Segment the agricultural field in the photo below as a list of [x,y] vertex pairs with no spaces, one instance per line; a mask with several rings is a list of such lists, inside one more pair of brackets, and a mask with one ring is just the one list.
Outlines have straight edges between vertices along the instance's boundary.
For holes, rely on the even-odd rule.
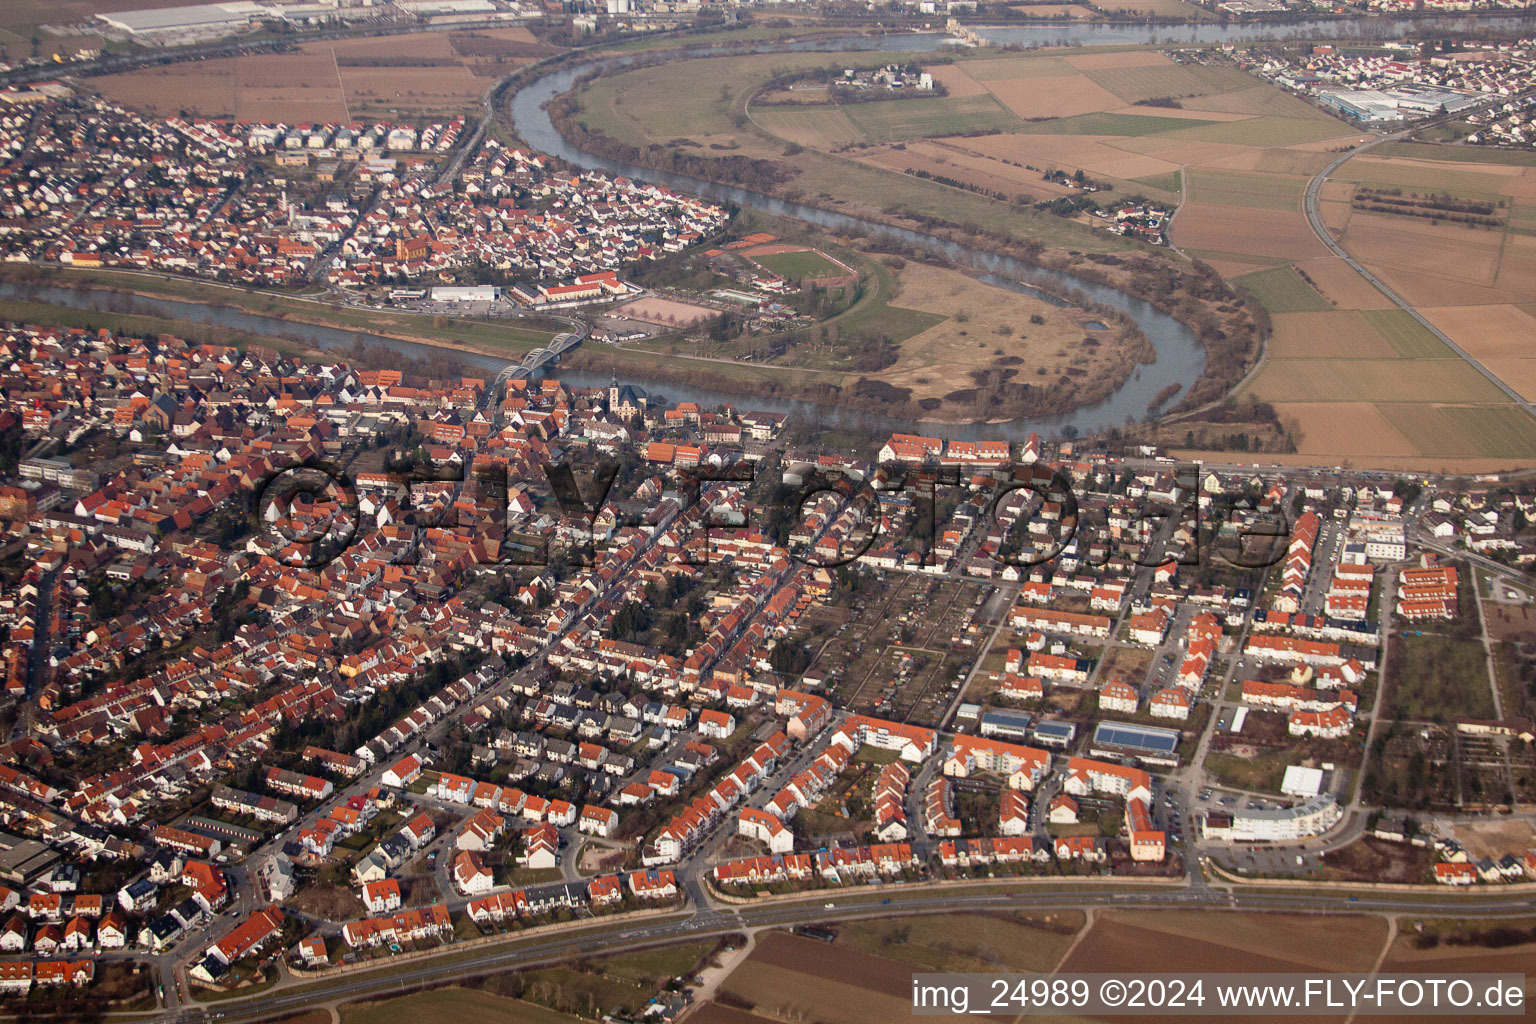
[[494,1019],[512,1021],[518,1024],[574,1024],[579,1018],[554,1011],[530,1002],[473,989],[448,988],[419,993],[384,1001],[343,1005],[340,1011],[341,1024],[391,1024],[406,1019],[423,1024],[461,1024],[465,1020]]
[[915,968],[950,972],[1021,971],[1050,971],[1060,960],[1085,922],[1080,912],[1061,912],[1035,916],[1001,913],[976,913],[883,918],[839,923],[835,946],[910,964]]
[[[1254,291],[1275,316],[1268,361],[1251,386],[1256,396],[1275,402],[1278,414],[1299,424],[1301,452],[1321,458],[1362,456],[1403,467],[1474,469],[1528,464],[1536,447],[1536,423],[1425,327],[1336,257],[1282,251],[1270,241],[1243,247],[1250,257],[1290,257],[1293,262],[1255,271],[1227,253],[1202,252],[1218,269]],[[1484,163],[1471,159],[1465,150],[1391,142],[1349,161],[1325,184],[1321,195],[1324,220],[1343,246],[1477,361],[1524,397],[1536,397],[1536,360],[1528,345],[1536,324],[1536,308],[1526,308],[1536,282],[1536,238],[1521,233],[1528,217],[1536,219],[1536,159],[1500,153]],[[1456,215],[1455,204],[1471,204],[1488,223],[1467,224],[1433,216],[1442,201]],[[1361,188],[1401,202],[1402,213],[1364,209],[1355,196]],[[1185,209],[1175,223],[1175,239],[1188,240]],[[1191,176],[1191,197],[1198,195],[1198,173]],[[1197,221],[1197,241],[1210,244]],[[1435,381],[1431,389],[1414,381]]]
[[188,114],[288,123],[379,119],[407,121],[472,113],[492,77],[504,74],[549,48],[537,43],[526,29],[502,29],[486,32],[453,34],[430,32],[378,39],[368,38],[306,43],[293,53],[253,55],[143,69],[93,80],[104,95],[125,105],[161,115]]
[[1131,912],[1099,913],[1091,929],[1060,967],[1063,972],[1091,972],[1110,962],[1118,968],[1143,972],[1186,971],[1196,962],[1206,971],[1231,972],[1369,971],[1388,937],[1385,919],[1362,916],[1335,916],[1328,919],[1330,942],[1318,944],[1318,919],[1304,915],[1220,913],[1185,911]]
[[785,1020],[831,1020],[843,1024],[882,1024],[910,1016],[912,968],[909,964],[794,935],[772,932],[760,935],[755,950],[725,979],[720,992],[736,1007],[762,1016]]
[[1331,305],[1290,266],[1281,266],[1236,278],[1236,283],[1250,291],[1272,314],[1320,312],[1328,310]]
[[[1488,471],[1532,460],[1536,422],[1318,240],[1301,209],[1307,182],[1342,149],[1367,138],[1341,121],[1230,66],[1184,65],[1152,50],[1044,51],[1023,55],[981,49],[929,68],[948,91],[947,97],[847,105],[753,106],[747,129],[737,126],[755,84],[785,66],[823,66],[827,55],[805,54],[698,60],[598,80],[583,91],[583,120],[636,146],[688,142],[684,152],[758,158],[791,169],[783,194],[862,215],[915,213],[1088,251],[1125,244],[1072,221],[1036,215],[1023,205],[1076,194],[1044,179],[1049,171],[1079,172],[1117,192],[1178,206],[1171,243],[1254,293],[1274,318],[1276,338],[1262,368],[1245,387],[1270,404],[1298,445],[1296,460],[1331,463],[1364,457],[1400,469]],[[1323,191],[1323,217],[1337,238],[1374,273],[1519,393],[1536,397],[1536,356],[1520,345],[1536,318],[1536,168],[1532,160],[1440,158],[1440,147],[1394,142],[1345,162]],[[1450,194],[1495,204],[1500,229],[1362,210],[1353,198],[1360,187]],[[977,332],[948,322],[908,334],[952,346],[927,361],[969,354],[973,365],[987,349],[967,350]],[[939,390],[931,369],[919,360],[888,367],[886,379]],[[699,84],[680,99],[673,86],[681,72]],[[982,366],[951,367],[950,378]],[[805,149],[786,159],[790,142]]]
[[891,142],[923,137],[1012,130],[1019,125],[1019,121],[991,97],[975,97],[895,100],[854,104],[842,108],[845,114],[871,142]]

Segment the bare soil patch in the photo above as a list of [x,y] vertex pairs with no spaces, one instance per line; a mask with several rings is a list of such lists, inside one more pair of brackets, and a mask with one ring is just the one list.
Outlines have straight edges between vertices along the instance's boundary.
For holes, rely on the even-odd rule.
[[1339,257],[1327,255],[1298,262],[1297,267],[1308,276],[1317,290],[1341,309],[1383,309],[1392,307],[1391,301]]
[[1300,211],[1241,208],[1192,202],[1184,205],[1173,220],[1173,241],[1182,247],[1298,259],[1324,255],[1327,251],[1309,228]]
[[1111,143],[1111,137],[1101,136],[1005,135],[949,140],[950,144],[1000,160],[1024,163],[1043,168],[1083,169],[1085,173],[1129,179],[1168,173],[1179,168],[1177,163],[1127,150]]
[[988,92],[987,87],[969,75],[962,65],[936,65],[925,69],[933,75],[934,80],[945,88],[950,96],[962,98],[984,95]]
[[717,315],[714,310],[677,301],[653,296],[646,296],[625,304],[614,310],[614,314],[644,322],[667,325],[686,326],[697,323]]
[[1310,357],[1391,358],[1396,354],[1389,343],[1357,312],[1353,311],[1283,313],[1272,316],[1274,329],[1269,344],[1269,356],[1276,359]]
[[[1422,456],[1422,452],[1386,418],[1378,406],[1364,402],[1281,402],[1274,406],[1283,423],[1293,419],[1299,424],[1298,454],[1314,460],[1336,462],[1366,458]],[[1261,397],[1266,393],[1257,381],[1253,390]]]
[[1490,636],[1498,640],[1528,642],[1536,638],[1536,612],[1531,605],[1508,605],[1486,600],[1483,607],[1486,627]]
[[1209,972],[1368,971],[1385,940],[1387,928],[1384,920],[1366,917],[1190,912],[1101,913],[1090,931],[1063,963],[1061,970],[1067,973],[1110,969],[1144,971],[1188,971],[1192,963]]
[[1018,117],[1029,120],[1064,117],[1113,109],[1123,106],[1124,100],[1081,75],[1067,76],[1001,80],[988,83],[988,88],[999,101]]
[[1457,825],[1454,830],[1455,837],[1466,846],[1469,854],[1473,859],[1490,858],[1497,859],[1508,853],[1523,855],[1524,851],[1536,843],[1536,832],[1528,822],[1514,819],[1477,822]]

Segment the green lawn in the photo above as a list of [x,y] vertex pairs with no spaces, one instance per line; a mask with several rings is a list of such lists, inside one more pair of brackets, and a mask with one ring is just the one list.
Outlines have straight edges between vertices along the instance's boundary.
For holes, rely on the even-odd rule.
[[815,250],[796,251],[749,257],[755,262],[789,281],[796,281],[806,278],[845,276],[846,272],[843,268]]
[[840,922],[836,944],[863,953],[900,961],[916,968],[953,972],[1022,971],[1050,971],[1061,960],[1083,922],[1081,913],[1068,911],[1050,914],[1040,919],[997,912],[945,914]]
[[641,984],[664,984],[667,979],[686,975],[714,946],[714,941],[697,941],[652,949],[599,961],[595,965],[595,969],[606,975]]
[[1300,276],[1293,267],[1287,265],[1236,277],[1234,282],[1249,290],[1270,313],[1305,312],[1315,312],[1326,311],[1332,308],[1328,301],[1305,281]]
[[1273,750],[1262,751],[1253,758],[1244,758],[1231,754],[1213,751],[1207,754],[1203,765],[1213,778],[1226,785],[1240,789],[1261,792],[1279,793],[1286,767],[1294,761],[1296,754],[1285,747]]

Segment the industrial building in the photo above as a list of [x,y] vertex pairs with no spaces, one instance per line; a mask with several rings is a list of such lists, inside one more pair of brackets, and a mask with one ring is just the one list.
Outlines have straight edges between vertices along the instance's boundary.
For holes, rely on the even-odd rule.
[[96,18],[113,29],[137,38],[160,38],[181,35],[213,36],[235,32],[249,27],[253,22],[272,15],[270,10],[250,0],[231,0],[227,2],[180,7],[144,9],[97,14]]

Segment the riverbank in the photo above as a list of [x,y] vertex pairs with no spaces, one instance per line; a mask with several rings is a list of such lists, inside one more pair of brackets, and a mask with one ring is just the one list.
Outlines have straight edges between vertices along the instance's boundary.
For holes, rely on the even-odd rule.
[[[934,194],[934,203],[889,202],[890,193],[864,187],[871,169],[827,154],[795,148],[755,127],[745,111],[752,97],[777,80],[769,61],[756,77],[738,77],[727,118],[717,116],[693,130],[710,138],[710,150],[729,150],[723,155],[683,154],[674,145],[637,144],[603,132],[579,98],[591,82],[646,71],[645,85],[653,87],[657,67],[633,61],[577,67],[530,84],[535,91],[552,77],[570,76],[551,96],[542,113],[563,146],[597,164],[639,168],[635,173],[697,179],[748,196],[805,206],[829,214],[922,237],[941,247],[955,247],[1008,258],[1041,270],[1108,287],[1149,304],[1186,326],[1205,350],[1204,366],[1170,403],[1165,393],[1157,404],[1175,412],[1200,406],[1224,395],[1255,363],[1268,329],[1267,314],[1254,301],[1232,289],[1207,264],[1179,259],[1166,250],[1143,246],[1099,229],[999,200],[957,192],[929,182],[901,182],[903,187]],[[846,165],[849,182],[843,189],[818,171],[812,184],[801,172],[807,159]],[[513,118],[525,138],[547,151],[552,148],[531,129],[524,103]],[[657,90],[624,90],[628,115],[639,116],[637,105]],[[1150,395],[1131,415],[1140,419],[1154,403]],[[685,61],[700,76],[712,60]]]

